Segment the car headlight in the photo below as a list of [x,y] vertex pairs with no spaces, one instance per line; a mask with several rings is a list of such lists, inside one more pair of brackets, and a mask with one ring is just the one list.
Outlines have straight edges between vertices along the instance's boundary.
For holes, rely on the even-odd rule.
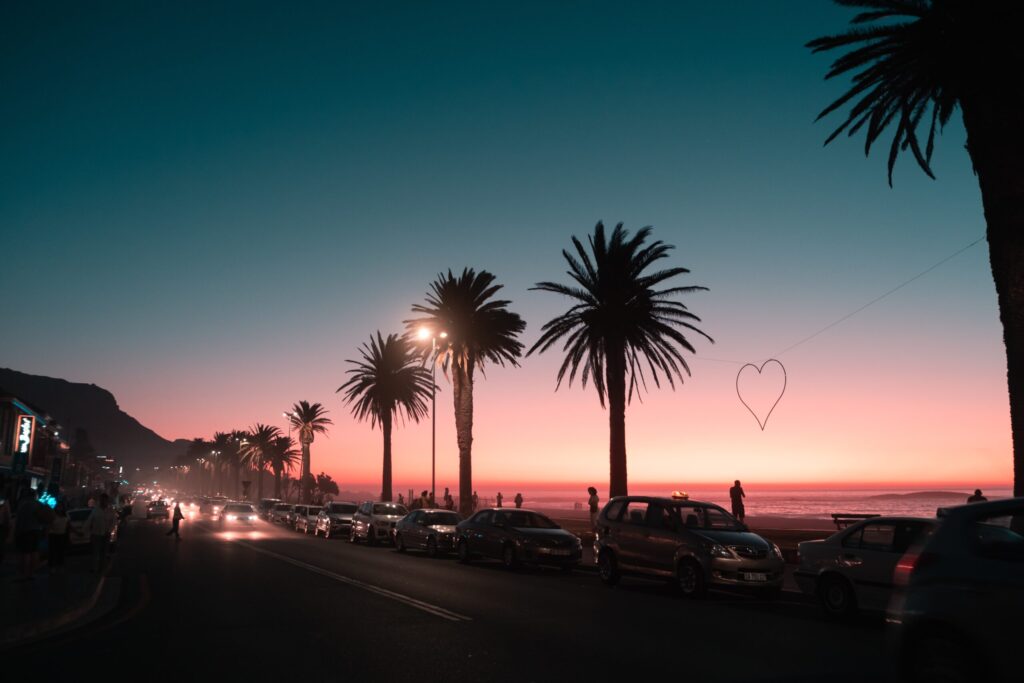
[[708,548],[708,552],[714,557],[733,559],[735,558],[735,554],[728,548],[717,543],[712,543]]
[[229,521],[233,521],[237,520],[237,516],[232,514],[228,514],[225,518]]
[[781,550],[778,545],[774,543],[770,543],[770,549],[769,553],[773,558],[778,559],[783,559],[783,555]]

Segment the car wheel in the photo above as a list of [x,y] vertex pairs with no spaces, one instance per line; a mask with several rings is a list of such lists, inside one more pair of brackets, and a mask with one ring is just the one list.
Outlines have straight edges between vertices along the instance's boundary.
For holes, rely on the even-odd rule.
[[367,529],[366,541],[369,546],[376,546],[376,534],[375,530],[372,526],[368,526]]
[[508,569],[512,569],[516,568],[518,564],[514,546],[507,544],[503,547],[502,556],[502,564]]
[[821,606],[829,616],[840,618],[847,618],[857,611],[856,596],[849,582],[836,574],[827,574],[819,579],[817,593]]
[[350,529],[349,538],[349,542],[355,545],[358,541],[354,524]]
[[402,553],[406,553],[406,547],[403,539],[400,534],[396,533],[394,539],[395,545],[397,552]]
[[459,540],[457,547],[457,555],[459,563],[468,564],[471,562],[471,556],[468,544],[465,540]]
[[436,558],[438,555],[438,548],[436,539],[434,537],[430,537],[427,541],[426,548],[427,555],[432,558]]
[[613,552],[609,550],[605,550],[599,554],[598,561],[599,576],[604,583],[608,586],[613,586],[617,584],[621,577],[617,564],[617,560]]
[[702,598],[706,595],[706,584],[703,569],[699,563],[693,560],[685,560],[679,563],[677,571],[677,587],[684,597],[697,599]]

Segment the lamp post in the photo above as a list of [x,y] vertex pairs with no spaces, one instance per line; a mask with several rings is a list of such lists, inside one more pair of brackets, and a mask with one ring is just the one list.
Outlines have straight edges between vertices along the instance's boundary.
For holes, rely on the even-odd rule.
[[285,411],[281,413],[285,418],[287,423],[288,433],[289,440],[291,438],[292,422],[292,418],[297,416],[295,412],[289,411]]
[[431,339],[431,356],[432,364],[431,377],[432,381],[431,388],[432,446],[431,471],[431,484],[430,497],[434,500],[436,506],[436,377],[437,343],[437,338],[446,339],[448,335],[444,330],[438,334],[434,334],[429,328],[424,327],[419,330],[418,336],[422,340]]

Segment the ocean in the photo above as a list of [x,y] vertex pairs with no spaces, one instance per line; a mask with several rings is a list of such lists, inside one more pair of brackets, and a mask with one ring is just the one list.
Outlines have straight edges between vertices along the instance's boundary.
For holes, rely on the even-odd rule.
[[[917,516],[932,517],[938,508],[965,503],[973,489],[950,489],[934,490],[920,489],[773,489],[759,490],[755,487],[744,486],[747,516],[774,516],[800,518],[828,518],[833,513],[855,513]],[[587,495],[585,489],[575,490],[546,490],[533,492],[523,490],[524,506],[555,510],[572,510],[585,505]],[[695,488],[686,490],[691,499],[716,503],[729,510],[728,487],[722,488]],[[1011,488],[993,488],[982,491],[990,500],[1011,497]],[[670,495],[672,490],[658,490],[638,488],[630,491],[631,495]],[[511,505],[516,491],[510,489],[504,496],[506,505]],[[603,503],[607,500],[606,491],[598,491]]]

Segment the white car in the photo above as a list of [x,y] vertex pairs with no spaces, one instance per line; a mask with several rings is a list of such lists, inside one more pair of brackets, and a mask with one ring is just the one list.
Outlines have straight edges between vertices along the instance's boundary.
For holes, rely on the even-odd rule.
[[219,518],[219,522],[222,527],[229,526],[250,526],[256,523],[258,519],[257,512],[251,504],[245,503],[226,503],[223,508],[222,513]]
[[322,507],[318,505],[303,505],[296,505],[294,509],[293,522],[294,529],[309,534],[311,530],[315,531],[317,524],[317,519]]
[[823,540],[806,541],[799,544],[800,567],[793,574],[802,592],[817,599],[827,614],[837,617],[850,616],[859,610],[882,611],[887,609],[894,590],[894,575],[899,561],[910,548],[921,544],[936,529],[937,519],[907,517],[874,517],[852,525]]
[[409,512],[405,506],[389,502],[364,501],[353,515],[349,538],[350,542],[355,543],[363,539],[371,546],[381,541],[392,542],[392,532],[397,522],[403,518]]

